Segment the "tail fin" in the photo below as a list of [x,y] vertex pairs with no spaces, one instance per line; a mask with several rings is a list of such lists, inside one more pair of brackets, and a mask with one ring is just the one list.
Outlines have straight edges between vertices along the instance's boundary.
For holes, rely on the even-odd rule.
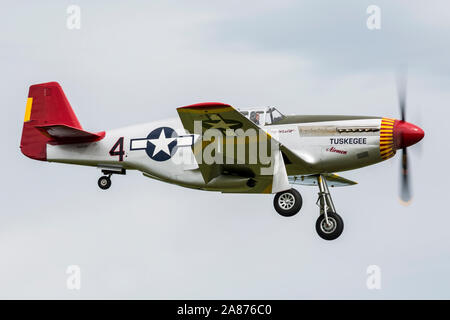
[[47,144],[60,144],[69,143],[90,142],[102,139],[104,136],[104,132],[96,134],[84,131],[70,105],[60,85],[56,82],[50,82],[30,86],[26,107],[24,122],[20,147],[23,154],[33,159],[40,160],[47,160]]

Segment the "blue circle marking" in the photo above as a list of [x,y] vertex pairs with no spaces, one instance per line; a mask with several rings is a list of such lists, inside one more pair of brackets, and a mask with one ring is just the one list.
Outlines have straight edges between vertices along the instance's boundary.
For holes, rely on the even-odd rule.
[[174,129],[167,127],[161,127],[156,129],[149,133],[147,137],[147,145],[145,150],[148,156],[152,159],[160,162],[168,160],[174,155],[177,150],[177,138],[178,136]]

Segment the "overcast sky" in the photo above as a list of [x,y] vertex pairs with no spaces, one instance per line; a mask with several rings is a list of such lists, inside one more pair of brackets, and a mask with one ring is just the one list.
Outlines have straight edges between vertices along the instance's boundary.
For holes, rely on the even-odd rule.
[[[448,1],[114,1],[0,1],[0,60],[3,121],[0,129],[3,140],[0,227],[0,298],[179,298],[274,299],[345,298],[378,299],[387,298],[450,298],[450,214],[447,207],[448,124],[450,93],[450,6]],[[332,190],[335,206],[345,222],[344,234],[336,241],[326,243],[315,232],[317,188],[298,186],[305,202],[301,213],[291,218],[280,217],[273,208],[271,195],[228,195],[190,190],[145,178],[138,171],[114,177],[112,188],[104,192],[97,187],[98,169],[33,161],[22,155],[19,146],[28,87],[36,82],[59,81],[84,128],[92,132],[177,116],[176,107],[204,101],[222,101],[240,108],[275,105],[286,114],[349,114],[399,117],[393,72],[403,64],[408,64],[408,120],[422,127],[427,134],[420,147],[410,151],[414,200],[408,208],[398,202],[400,156],[374,166],[342,174],[359,185]],[[66,268],[70,265],[81,266],[81,291],[66,289]],[[81,30],[70,30],[66,27],[67,7],[73,3],[81,7]],[[381,30],[368,30],[366,8],[373,3],[381,8]],[[367,266],[380,266],[382,290],[367,290]]]

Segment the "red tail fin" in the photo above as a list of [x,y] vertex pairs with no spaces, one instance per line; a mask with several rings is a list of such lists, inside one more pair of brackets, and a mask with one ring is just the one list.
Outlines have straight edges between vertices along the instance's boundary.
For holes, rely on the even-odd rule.
[[[104,137],[104,132],[98,134],[94,134],[84,131],[70,105],[60,85],[56,82],[49,82],[30,86],[27,103],[20,147],[23,154],[31,158],[39,160],[46,160],[47,156],[46,151],[47,147],[47,143],[55,144],[62,143],[70,143],[85,142],[99,140]],[[57,135],[50,135],[48,130],[42,130],[54,126],[73,128],[72,132],[65,131],[67,135],[71,135],[69,140],[62,132]],[[87,135],[90,138],[86,139]]]

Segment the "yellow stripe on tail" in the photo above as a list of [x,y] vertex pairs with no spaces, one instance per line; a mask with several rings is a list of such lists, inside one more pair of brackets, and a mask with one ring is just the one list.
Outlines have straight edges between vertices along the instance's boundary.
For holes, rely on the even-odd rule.
[[30,121],[31,113],[33,98],[31,97],[30,96],[27,100],[25,113],[24,122]]

